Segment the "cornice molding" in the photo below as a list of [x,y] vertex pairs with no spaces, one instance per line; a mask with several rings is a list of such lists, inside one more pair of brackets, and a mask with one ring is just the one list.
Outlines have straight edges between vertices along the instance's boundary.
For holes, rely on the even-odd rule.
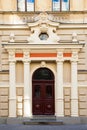
[[50,44],[52,43],[47,44],[43,43],[45,44],[41,43],[27,43],[29,44],[23,43],[21,44],[17,43],[13,43],[7,44],[9,43],[5,44],[2,43],[2,44],[5,49],[9,50],[16,49],[14,50],[19,49],[17,50],[21,49],[23,49],[21,50],[27,49],[31,51],[32,50],[39,50],[40,49],[45,50],[43,49],[48,50],[50,49],[58,51],[58,50],[65,49],[63,50],[68,49],[69,49],[73,51],[75,51],[84,47],[85,43],[79,43],[81,44],[77,43],[66,43],[54,44],[56,43]]
[[[46,11],[47,14],[86,14],[87,12],[86,10],[82,10],[84,11]],[[35,12],[31,11],[33,12],[20,11],[0,11],[0,14],[37,14],[37,15],[41,13],[43,13],[43,11],[33,11]]]
[[[87,23],[82,24],[84,23],[67,23],[69,24],[65,23],[60,23],[50,22],[47,24],[55,27],[58,29],[58,28],[61,29],[87,29]],[[15,24],[17,25],[13,24],[1,24],[0,27],[1,30],[7,30],[14,29],[12,30],[18,29],[22,30],[26,29],[29,30],[29,27],[33,27],[38,26],[39,28],[39,23],[37,22],[35,23],[21,24]]]

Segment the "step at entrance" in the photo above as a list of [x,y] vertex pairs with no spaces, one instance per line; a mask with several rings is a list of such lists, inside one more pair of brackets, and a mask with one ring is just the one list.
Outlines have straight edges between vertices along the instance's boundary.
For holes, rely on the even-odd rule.
[[33,116],[32,118],[24,120],[23,123],[25,125],[63,125],[63,121],[61,120],[57,120],[55,116]]

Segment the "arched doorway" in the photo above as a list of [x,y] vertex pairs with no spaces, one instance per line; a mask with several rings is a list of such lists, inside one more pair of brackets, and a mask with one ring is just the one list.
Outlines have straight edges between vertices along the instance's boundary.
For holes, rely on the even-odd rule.
[[55,111],[54,104],[54,75],[52,71],[50,69],[46,68],[41,68],[37,69],[33,74],[32,81],[32,107],[33,115],[54,115],[54,109]]

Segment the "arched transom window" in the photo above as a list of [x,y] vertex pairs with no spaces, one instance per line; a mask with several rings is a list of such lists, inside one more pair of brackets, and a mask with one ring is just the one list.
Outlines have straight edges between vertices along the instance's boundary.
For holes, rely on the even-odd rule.
[[[52,2],[52,4],[51,3],[52,6],[51,9],[49,11],[51,10],[51,11],[69,11],[70,0],[50,0],[50,2]],[[35,0],[17,0],[17,7],[18,7],[18,11],[37,11],[37,10],[35,10],[35,2],[38,2],[38,0],[36,1]],[[42,11],[38,9],[39,11]],[[41,8],[43,8],[42,6]],[[47,11],[48,11],[48,8]],[[40,4],[40,2],[39,3]],[[42,1],[42,0],[41,0]],[[45,1],[44,2],[45,2]],[[38,4],[38,3],[37,4]],[[42,5],[42,4],[41,4]],[[39,6],[40,6],[40,5]]]

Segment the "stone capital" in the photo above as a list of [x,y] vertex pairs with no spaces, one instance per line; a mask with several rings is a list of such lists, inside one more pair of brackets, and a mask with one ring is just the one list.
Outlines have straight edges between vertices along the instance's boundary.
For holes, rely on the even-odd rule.
[[15,49],[7,49],[10,55],[11,55],[15,53]]
[[9,56],[9,61],[15,61],[15,49],[10,49],[8,50]]
[[72,61],[73,62],[77,62],[78,60],[78,52],[77,51],[73,51],[72,54],[71,62]]
[[77,65],[78,60],[77,59],[75,60],[76,59],[71,59],[71,64],[75,64],[76,63]]
[[30,53],[28,49],[24,49],[23,51],[24,57],[24,61],[29,61]]
[[57,61],[63,62],[64,58],[63,60],[63,51],[59,51],[58,53],[57,51]]
[[62,59],[58,59],[57,58],[56,63],[61,64],[63,64],[64,60]]
[[14,64],[16,63],[16,60],[15,59],[11,60],[13,59],[9,59],[9,63]]
[[29,59],[23,59],[22,61],[26,64],[31,62],[31,60]]
[[24,49],[23,52],[24,55],[28,55],[30,53],[29,49]]

